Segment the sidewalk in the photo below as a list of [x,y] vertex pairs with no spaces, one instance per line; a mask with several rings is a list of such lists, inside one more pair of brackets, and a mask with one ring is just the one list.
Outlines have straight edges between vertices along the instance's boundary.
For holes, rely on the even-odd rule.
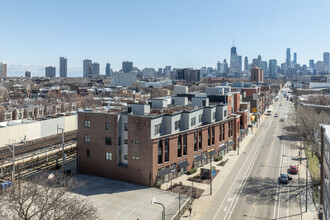
[[[223,168],[215,165],[220,162],[214,162],[214,166],[215,166],[217,170],[221,170],[212,182],[212,195],[210,195],[210,189],[209,185],[198,183],[193,183],[197,188],[204,187],[200,189],[206,189],[202,195],[199,199],[195,199],[192,206],[192,212],[190,217],[189,215],[189,211],[186,211],[182,217],[182,219],[200,219],[205,211],[209,206],[215,196],[218,189],[222,188],[225,183],[224,181],[234,168],[240,157],[245,150],[246,146],[248,145],[250,141],[253,137],[253,135],[250,131],[250,134],[246,136],[240,144],[240,155],[237,155],[237,151],[231,151],[224,155],[222,160],[229,159]],[[253,129],[253,134],[260,128],[255,126]],[[260,122],[264,121],[262,115]],[[204,167],[209,169],[209,164]],[[185,185],[185,181],[179,180],[180,181]],[[191,181],[187,181],[188,182],[191,186]]]
[[318,219],[318,212],[313,201],[313,189],[312,180],[310,171],[308,171],[308,180],[307,201],[307,213],[306,210],[306,175],[307,163],[307,159],[303,158],[307,158],[303,149],[302,152],[302,157],[303,159],[301,163],[302,164],[298,163],[298,167],[299,173],[298,173],[300,189],[301,193],[300,192],[301,197],[302,215],[302,219]]

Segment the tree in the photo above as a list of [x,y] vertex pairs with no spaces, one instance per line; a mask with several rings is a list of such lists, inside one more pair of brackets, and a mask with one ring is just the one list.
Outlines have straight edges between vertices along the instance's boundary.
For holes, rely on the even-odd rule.
[[315,153],[318,158],[320,158],[320,150],[318,142],[315,137],[320,137],[320,133],[319,124],[330,124],[330,115],[325,112],[322,111],[318,112],[311,108],[308,108],[301,106],[298,105],[294,112],[294,113],[291,118],[297,127],[299,133],[304,139],[308,144],[308,145],[312,147],[312,153]]
[[5,107],[1,106],[0,107],[0,122],[6,121],[5,120],[5,111],[6,111]]
[[58,181],[57,177],[49,179],[52,174],[49,177],[45,174],[41,174],[20,182],[11,187],[0,192],[0,218],[11,219],[19,219],[32,220],[36,219],[40,220],[57,219],[96,219],[97,217],[95,207],[87,202],[88,201],[81,196],[72,192],[75,188],[80,187],[82,183],[72,178]]

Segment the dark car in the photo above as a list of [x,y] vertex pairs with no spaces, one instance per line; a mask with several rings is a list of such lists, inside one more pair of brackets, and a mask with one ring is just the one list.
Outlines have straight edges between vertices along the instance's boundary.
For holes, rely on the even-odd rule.
[[292,177],[291,177],[287,174],[281,174],[279,180],[282,184],[283,183],[288,184],[291,179],[292,181]]
[[297,174],[298,173],[298,169],[297,166],[295,166],[291,165],[289,171],[291,174]]

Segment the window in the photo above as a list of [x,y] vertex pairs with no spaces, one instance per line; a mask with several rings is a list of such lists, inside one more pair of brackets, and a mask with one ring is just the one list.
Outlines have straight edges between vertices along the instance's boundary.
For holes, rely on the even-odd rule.
[[178,140],[178,157],[182,157],[182,137],[183,136],[179,135]]
[[127,160],[128,159],[128,155],[124,155],[124,159]]
[[212,145],[211,144],[211,130],[212,129],[208,128],[208,146]]
[[135,140],[132,140],[131,143],[135,144],[139,144],[139,141]]
[[105,130],[110,130],[109,123],[110,122],[105,122]]
[[118,137],[118,145],[121,145],[121,137]]
[[184,134],[183,137],[183,155],[187,155],[187,134]]
[[227,115],[227,110],[224,110],[224,117],[228,116]]
[[90,149],[87,149],[86,152],[86,156],[89,157],[90,157]]
[[139,157],[137,156],[132,156],[132,159],[135,160],[139,160]]
[[124,139],[124,144],[128,144],[128,139]]
[[198,147],[197,143],[199,142],[197,142],[198,134],[197,136],[197,131],[195,131],[194,134],[194,151],[198,151]]
[[199,148],[201,151],[202,147],[202,131],[199,131]]
[[195,126],[196,124],[196,117],[193,117],[191,120],[191,126]]
[[128,123],[124,123],[124,130],[127,131],[128,131]]
[[112,159],[112,153],[108,152],[106,152],[106,160],[111,161]]
[[169,160],[169,139],[167,139],[169,138],[165,139],[165,162],[168,162]]
[[161,127],[162,129],[161,125],[163,124],[158,124],[154,126],[154,135],[157,135],[161,133],[162,131]]
[[202,123],[203,115],[201,115],[203,114],[199,115],[199,123]]
[[84,137],[85,144],[86,143],[90,143],[90,135],[89,134],[85,134]]
[[222,141],[222,124],[220,124],[219,127],[219,141]]
[[216,144],[215,143],[215,129],[216,128],[212,127],[212,145]]
[[112,145],[112,138],[110,137],[105,137],[105,141],[106,145]]
[[158,164],[161,164],[163,161],[163,144],[161,139],[158,143]]
[[175,130],[176,130],[180,129],[180,120],[176,121],[175,122]]
[[86,120],[84,121],[84,125],[86,128],[90,128],[90,121]]

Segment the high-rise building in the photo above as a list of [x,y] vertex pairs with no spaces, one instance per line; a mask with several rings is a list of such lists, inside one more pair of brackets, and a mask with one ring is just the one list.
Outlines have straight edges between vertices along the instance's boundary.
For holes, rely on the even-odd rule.
[[110,63],[107,63],[105,69],[105,74],[107,77],[111,77],[111,67]]
[[237,59],[237,65],[238,73],[241,73],[242,71],[242,56],[238,56]]
[[293,64],[293,65],[297,64],[297,53],[292,54],[294,55]]
[[162,68],[158,68],[157,75],[159,76],[163,76],[163,69]]
[[25,74],[26,79],[27,78],[31,78],[31,72],[30,71],[26,71]]
[[251,80],[252,82],[263,83],[263,70],[255,65],[254,65],[251,70]]
[[316,64],[316,70],[319,72],[323,72],[324,70],[324,63],[322,61],[318,61]]
[[217,72],[220,73],[220,69],[221,63],[219,60],[217,63]]
[[291,69],[291,55],[290,48],[287,48],[286,53],[286,62],[288,70],[290,67]]
[[226,59],[223,60],[224,66],[224,76],[227,76],[229,72],[228,63],[227,64]]
[[254,59],[252,59],[252,67],[254,65],[258,66],[258,59],[256,58]]
[[132,71],[133,69],[133,62],[129,61],[123,61],[122,64],[122,70],[124,73],[128,73]]
[[67,59],[63,57],[60,57],[60,70],[59,68],[60,72],[60,77],[67,77]]
[[92,60],[86,59],[84,60],[83,61],[83,77],[89,77],[89,75],[92,69]]
[[329,70],[330,64],[330,53],[329,52],[325,52],[324,54],[323,52],[323,63],[325,68]]
[[311,59],[309,61],[309,67],[313,69],[314,70],[315,69],[314,65],[314,61],[315,60]]
[[182,80],[182,79],[192,83],[199,82],[200,80],[200,70],[195,70],[191,68],[187,68],[183,69],[177,69],[176,72],[176,79]]
[[244,71],[247,72],[248,70],[248,64],[249,66],[248,62],[248,58],[249,57],[245,56],[244,63]]
[[96,62],[92,63],[92,70],[93,76],[99,76],[100,74],[100,64]]
[[258,55],[257,60],[257,66],[260,67],[261,67],[262,58],[261,55]]
[[48,77],[52,77],[50,78],[56,77],[56,68],[52,66],[47,66],[49,67],[45,67],[45,76]]
[[261,66],[260,67],[263,71],[263,76],[265,77],[269,77],[268,74],[268,65],[267,61],[261,61]]
[[7,64],[1,63],[0,64],[0,78],[7,78]]
[[238,70],[238,58],[237,54],[236,47],[232,47],[231,49],[230,60],[230,74],[231,76],[235,76],[237,74]]
[[167,77],[169,77],[171,73],[171,66],[165,66],[164,71],[164,75]]
[[276,59],[272,59],[270,60],[269,61],[269,77],[273,78],[277,78],[277,61]]

